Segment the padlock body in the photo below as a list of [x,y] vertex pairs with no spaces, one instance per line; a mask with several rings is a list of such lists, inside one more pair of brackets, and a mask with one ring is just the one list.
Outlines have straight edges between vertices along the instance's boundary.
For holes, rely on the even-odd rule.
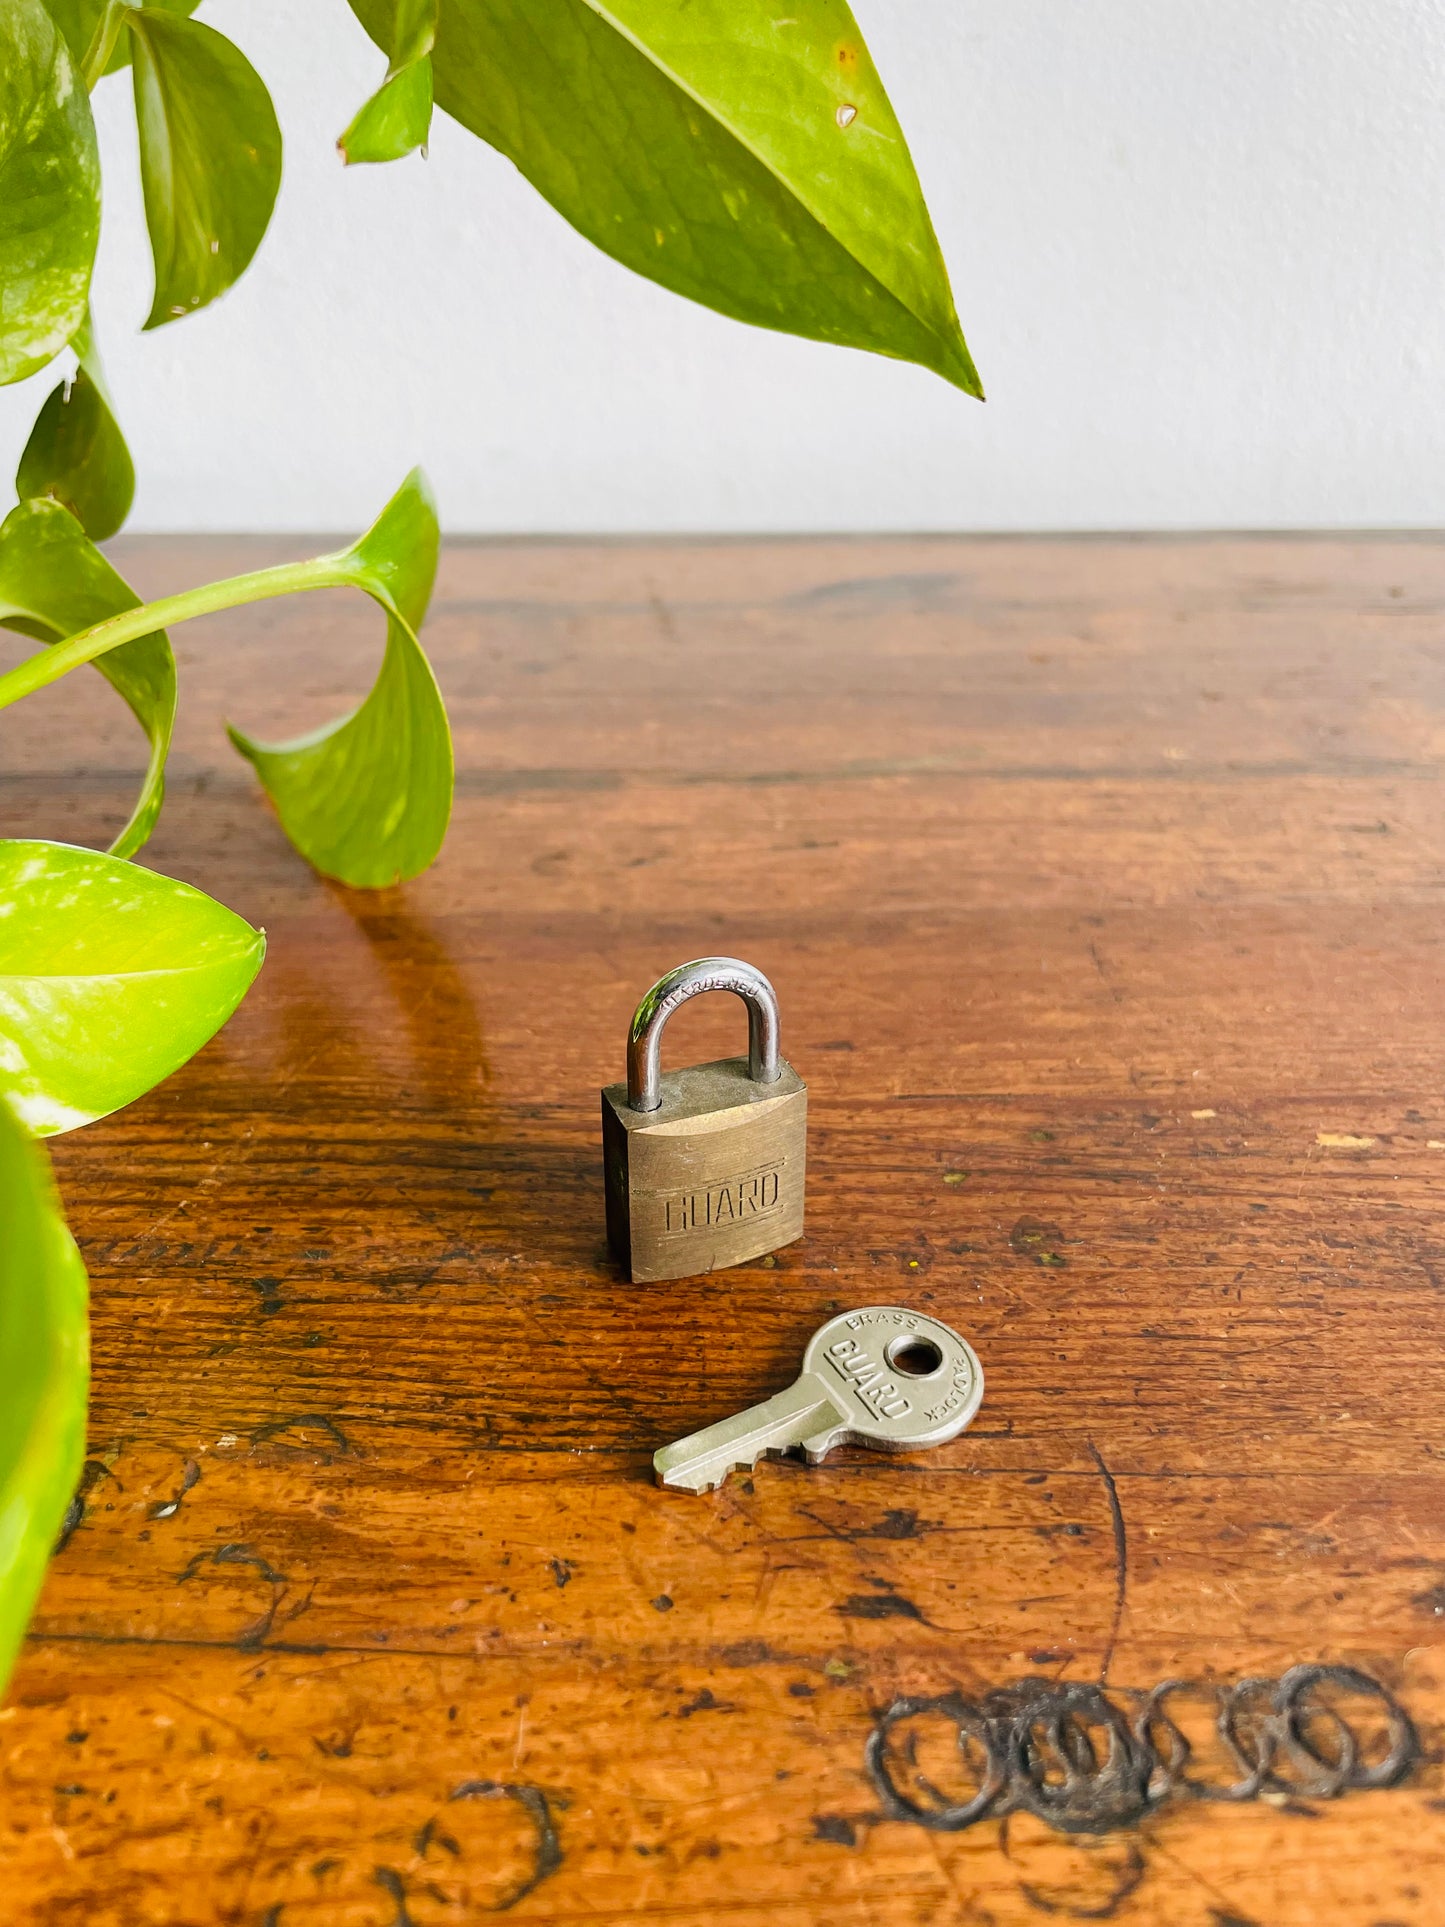
[[746,1058],[732,1058],[664,1073],[661,1082],[661,1108],[647,1113],[631,1109],[625,1082],[601,1091],[609,1243],[615,1258],[637,1283],[692,1276],[755,1259],[797,1239],[803,1231],[806,1160],[806,1085],[785,1061],[775,1083],[753,1083]]

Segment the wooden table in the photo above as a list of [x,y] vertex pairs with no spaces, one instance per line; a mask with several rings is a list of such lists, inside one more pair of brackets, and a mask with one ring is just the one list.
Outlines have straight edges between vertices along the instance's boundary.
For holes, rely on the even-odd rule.
[[[324,884],[291,852],[219,731],[224,713],[271,735],[322,720],[363,690],[380,646],[373,610],[343,597],[277,603],[180,631],[184,723],[153,865],[201,884],[270,931],[264,975],[225,1033],[151,1098],[54,1148],[95,1291],[95,1393],[83,1517],[56,1562],[0,1726],[5,1921],[53,1927],[445,1927],[509,1909],[517,1919],[819,1927],[1095,1919],[1201,1927],[1438,1927],[1445,1918],[1445,1358],[1443,868],[1445,853],[1445,543],[1431,539],[983,540],[454,544],[426,635],[459,735],[457,814],[443,861],[415,885],[370,897]],[[759,962],[781,991],[785,1048],[812,1088],[809,1232],[775,1259],[684,1284],[628,1286],[605,1256],[596,1088],[618,1075],[632,1003],[662,968],[719,950]],[[873,1301],[933,1310],[973,1338],[989,1384],[975,1429],[931,1455],[766,1464],[703,1500],[654,1489],[653,1447],[783,1386],[826,1311]],[[96,676],[8,716],[2,795],[8,829],[96,841],[121,818],[139,756],[134,728]],[[307,546],[213,539],[122,544],[132,578],[153,593]],[[673,1020],[670,1062],[737,1049],[738,1006],[714,997]]]

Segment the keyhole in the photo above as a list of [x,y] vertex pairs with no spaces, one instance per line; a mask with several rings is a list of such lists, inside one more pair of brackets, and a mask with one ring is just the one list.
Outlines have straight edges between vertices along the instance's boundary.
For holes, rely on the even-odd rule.
[[909,1377],[921,1378],[934,1374],[943,1364],[943,1356],[939,1347],[929,1339],[914,1335],[909,1335],[893,1340],[887,1348],[885,1355],[890,1368]]

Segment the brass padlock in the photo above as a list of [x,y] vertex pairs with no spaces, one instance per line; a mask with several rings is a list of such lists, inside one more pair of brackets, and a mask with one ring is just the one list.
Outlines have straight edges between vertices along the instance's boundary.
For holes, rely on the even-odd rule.
[[[700,1274],[751,1260],[797,1239],[803,1231],[807,1086],[779,1055],[779,1013],[774,989],[760,970],[733,958],[707,958],[681,965],[660,979],[637,1006],[628,1039],[627,1080],[601,1091],[609,1245],[633,1281],[656,1281]],[[665,1022],[681,1002],[709,990],[728,990],[743,998],[749,1013],[749,1055],[660,1073],[660,1045]]]

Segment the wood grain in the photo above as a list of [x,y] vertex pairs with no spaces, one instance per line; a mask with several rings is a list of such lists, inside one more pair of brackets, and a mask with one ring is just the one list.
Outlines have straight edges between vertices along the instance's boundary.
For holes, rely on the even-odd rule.
[[[219,732],[226,714],[267,735],[317,723],[364,688],[382,640],[365,604],[329,596],[258,607],[178,632],[184,699],[169,798],[148,862],[199,883],[269,930],[267,968],[228,1030],[161,1091],[54,1148],[94,1286],[96,1384],[83,1513],[55,1564],[1,1723],[6,1921],[46,1927],[444,1927],[485,1917],[824,1927],[1094,1919],[1200,1927],[1437,1927],[1445,1917],[1445,1543],[1442,925],[1445,838],[1445,544],[1434,539],[938,540],[474,544],[449,548],[427,637],[458,730],[458,809],[442,863],[416,885],[367,897],[318,881],[292,853]],[[780,988],[786,1052],[810,1083],[809,1232],[772,1261],[670,1285],[624,1285],[606,1260],[596,1090],[619,1075],[631,1005],[662,968],[712,950],[756,960]],[[873,1301],[915,1303],[965,1330],[984,1359],[989,1393],[974,1430],[931,1455],[766,1465],[702,1501],[652,1487],[653,1447],[781,1387],[827,1311]],[[0,788],[5,830],[97,842],[123,818],[140,757],[131,722],[97,678],[77,677],[3,719]],[[136,583],[154,593],[308,546],[213,538],[118,544]],[[1238,1800],[1208,1798],[1242,1777],[1216,1725],[1225,1704],[1248,1751],[1295,1706],[1297,1739]],[[737,1007],[710,998],[673,1020],[670,1061],[738,1049]],[[985,1816],[948,1831],[1011,1732],[1034,1736]],[[1135,1722],[1167,1763],[1172,1737],[1143,1696],[1178,1678],[1165,1706],[1195,1750],[1182,1773],[1130,1752]],[[1146,1798],[1121,1799],[1102,1701],[1061,1693],[1103,1687]]]

